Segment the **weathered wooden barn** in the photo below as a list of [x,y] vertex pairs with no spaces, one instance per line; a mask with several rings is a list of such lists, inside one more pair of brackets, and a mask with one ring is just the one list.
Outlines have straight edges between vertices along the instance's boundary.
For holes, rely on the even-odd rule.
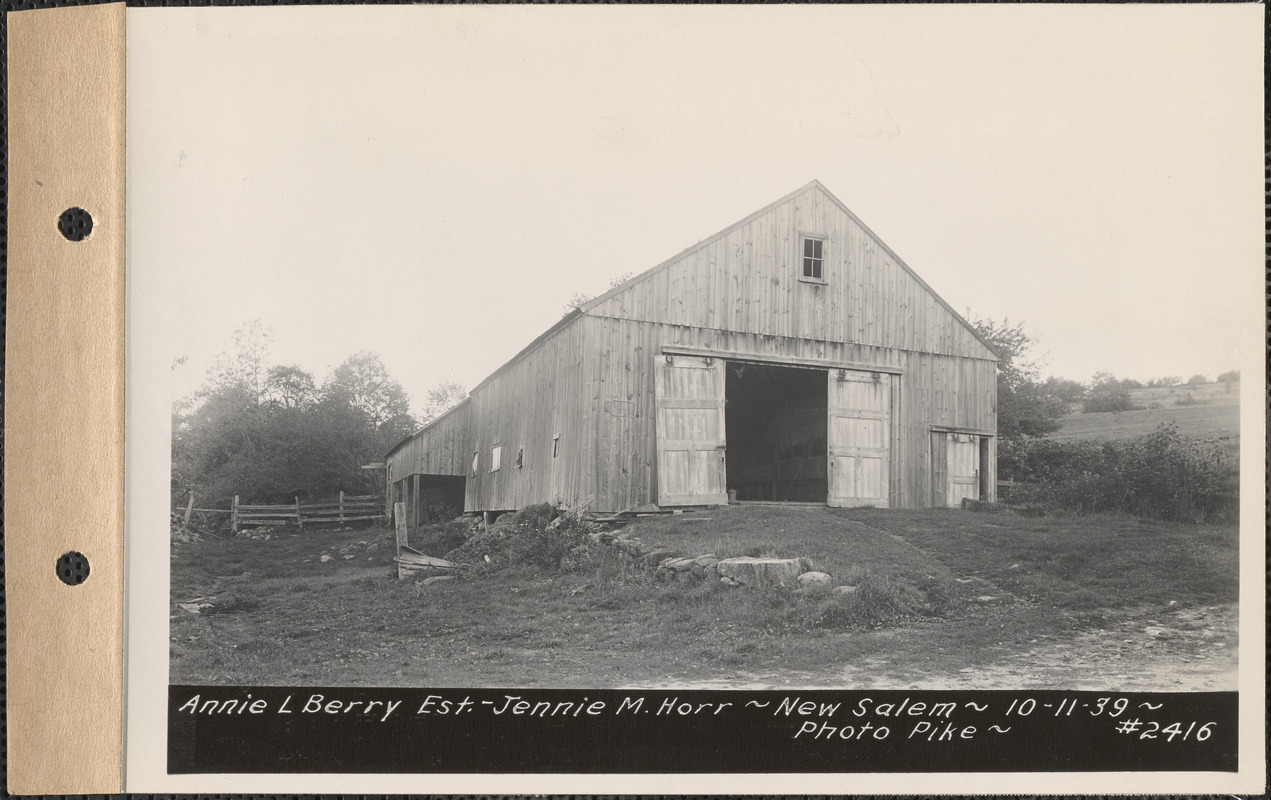
[[465,511],[508,511],[545,500],[584,504],[594,512],[615,512],[643,506],[676,507],[751,501],[819,502],[835,506],[919,507],[960,505],[962,498],[994,499],[996,468],[996,354],[970,326],[835,196],[815,181],[569,313],[471,391],[470,398],[387,453],[389,498],[406,502],[413,521],[433,502],[462,499]]

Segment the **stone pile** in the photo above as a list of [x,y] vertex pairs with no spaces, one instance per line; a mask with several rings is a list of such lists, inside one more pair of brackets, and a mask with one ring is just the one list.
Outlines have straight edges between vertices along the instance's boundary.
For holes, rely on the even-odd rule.
[[[807,558],[738,557],[722,559],[711,553],[694,556],[688,556],[661,546],[644,544],[637,535],[627,533],[596,532],[590,536],[597,543],[613,547],[625,561],[634,567],[652,573],[660,582],[717,581],[729,586],[744,586],[752,588],[769,588],[779,586],[793,586],[801,592],[831,591],[833,582],[832,577],[823,572],[815,571]],[[854,592],[856,587],[836,587],[844,593]]]

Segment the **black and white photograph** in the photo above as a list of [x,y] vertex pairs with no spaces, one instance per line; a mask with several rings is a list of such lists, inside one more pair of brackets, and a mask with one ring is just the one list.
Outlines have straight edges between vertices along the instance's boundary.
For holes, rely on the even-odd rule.
[[[557,718],[627,710],[704,726],[717,714],[747,753],[739,705],[781,710],[794,743],[871,739],[881,765],[892,742],[1006,739],[1009,719],[1081,717],[1126,745],[1126,752],[1044,771],[1235,770],[1235,717],[1206,719],[1203,702],[1247,700],[1241,681],[1261,683],[1264,386],[1261,12],[1245,6],[793,7],[779,9],[371,7],[128,9],[130,647],[155,663],[133,674],[176,726],[255,708],[325,717],[460,713]],[[993,734],[940,707],[945,696],[990,704],[1012,693]],[[1134,709],[1135,693],[1200,704],[1192,717]],[[1149,733],[1169,745],[1139,767],[1128,741]],[[803,699],[826,697],[846,710],[799,711]],[[1209,740],[1232,751],[1185,767]],[[957,771],[955,756],[936,756],[927,771]],[[754,767],[702,771],[781,772],[760,758]]]

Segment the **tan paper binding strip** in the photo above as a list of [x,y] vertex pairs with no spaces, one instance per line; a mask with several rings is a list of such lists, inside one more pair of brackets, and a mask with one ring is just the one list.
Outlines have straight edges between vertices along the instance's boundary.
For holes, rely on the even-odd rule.
[[[125,252],[125,12],[122,4],[16,12],[8,15],[8,66],[10,194],[5,418],[5,555],[8,637],[8,790],[18,794],[75,794],[122,792],[123,583]],[[88,210],[94,222],[90,236],[72,243],[58,232],[58,216],[73,206]],[[79,551],[89,559],[90,576],[78,587],[62,583],[54,569],[58,558],[68,551]]]

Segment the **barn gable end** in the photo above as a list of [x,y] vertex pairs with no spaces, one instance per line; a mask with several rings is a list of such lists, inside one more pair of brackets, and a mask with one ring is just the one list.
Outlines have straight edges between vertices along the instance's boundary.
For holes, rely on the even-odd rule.
[[[746,333],[901,349],[909,351],[996,360],[996,354],[961,317],[845,206],[817,180],[583,306],[584,314]],[[819,278],[802,276],[804,236],[820,242]]]
[[388,453],[390,498],[411,500],[407,519],[417,521],[430,498],[462,496],[464,511],[509,511],[531,503],[561,501],[602,513],[654,505],[687,506],[751,500],[796,500],[906,508],[959,505],[965,497],[992,500],[996,485],[997,356],[987,342],[828,190],[815,181],[566,315],[473,389],[468,402]]

